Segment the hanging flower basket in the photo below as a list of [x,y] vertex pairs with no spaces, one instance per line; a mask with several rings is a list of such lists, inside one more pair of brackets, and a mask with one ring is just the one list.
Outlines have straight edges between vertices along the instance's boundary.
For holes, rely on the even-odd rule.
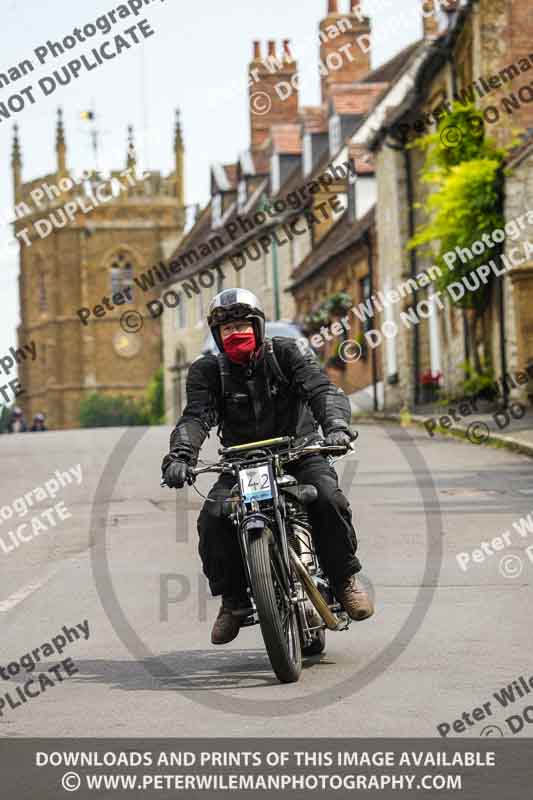
[[339,292],[329,297],[323,304],[328,313],[332,315],[339,316],[343,314],[351,308],[353,304],[352,298],[345,292]]
[[329,318],[326,310],[321,307],[307,315],[304,319],[302,325],[303,331],[307,336],[319,331],[321,327],[328,324]]

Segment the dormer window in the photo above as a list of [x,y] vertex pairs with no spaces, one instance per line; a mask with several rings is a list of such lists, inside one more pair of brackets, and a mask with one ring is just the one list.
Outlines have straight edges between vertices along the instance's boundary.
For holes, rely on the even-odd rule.
[[214,196],[212,202],[212,228],[220,227],[221,223],[222,215],[222,198],[220,193]]
[[238,188],[238,203],[240,209],[246,204],[247,198],[247,189],[246,180],[242,179],[239,183]]
[[271,191],[272,195],[276,195],[280,191],[281,181],[280,158],[278,154],[274,154],[271,158]]
[[341,120],[339,116],[335,115],[330,118],[329,123],[330,150],[330,154],[333,156],[341,149],[342,143],[342,135]]
[[312,172],[313,166],[313,148],[312,137],[311,133],[306,133],[303,139],[303,163],[304,175],[307,175]]

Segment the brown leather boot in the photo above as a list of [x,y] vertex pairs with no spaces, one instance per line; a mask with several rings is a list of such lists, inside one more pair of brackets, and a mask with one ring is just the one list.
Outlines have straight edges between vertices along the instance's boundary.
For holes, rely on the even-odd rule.
[[229,643],[237,637],[242,623],[247,616],[253,612],[248,598],[223,597],[222,603],[218,614],[212,629],[211,638],[211,642],[217,645]]
[[335,595],[342,606],[351,619],[358,621],[366,619],[372,616],[374,612],[374,608],[371,600],[367,593],[358,585],[356,575],[353,575],[346,578],[334,587],[334,591]]

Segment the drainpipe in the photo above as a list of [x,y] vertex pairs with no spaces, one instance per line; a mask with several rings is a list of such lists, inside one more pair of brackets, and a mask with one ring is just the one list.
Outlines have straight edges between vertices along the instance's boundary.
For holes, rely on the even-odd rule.
[[[462,312],[463,336],[465,361],[469,362],[470,358],[470,345],[467,322],[466,309],[462,308]],[[449,57],[448,60],[451,72],[452,92],[452,98],[455,98],[458,92],[458,82],[456,65],[453,57]]]
[[[369,293],[372,298],[374,291],[374,255],[371,231],[367,231],[365,235],[368,253],[368,258],[369,280],[370,288]],[[372,373],[373,395],[373,403],[374,411],[378,411],[377,380],[377,357],[376,348],[372,347],[371,350],[371,365]]]
[[[405,165],[407,197],[409,238],[411,239],[415,234],[414,192],[412,174],[412,163],[410,151],[406,147],[403,151]],[[414,404],[418,406],[420,399],[420,389],[419,382],[420,360],[419,356],[420,344],[419,326],[415,325],[413,333],[413,369],[414,391]],[[410,277],[414,279],[417,274],[417,261],[416,252],[413,248],[409,250],[410,272]],[[414,305],[417,303],[418,291],[413,291]]]
[[274,300],[274,312],[276,321],[280,319],[281,315],[280,290],[279,279],[278,256],[277,243],[275,239],[272,243],[272,262],[273,278]]
[[[501,275],[498,281],[498,300],[499,322],[500,358],[500,364],[502,375],[502,385],[504,401],[504,406],[507,408],[510,391],[506,378],[507,372],[506,341],[505,295],[505,276]],[[500,169],[499,176],[499,194],[498,209],[503,217],[505,210],[504,196],[505,178],[502,169]],[[505,246],[503,242],[498,244],[499,255],[503,254]]]

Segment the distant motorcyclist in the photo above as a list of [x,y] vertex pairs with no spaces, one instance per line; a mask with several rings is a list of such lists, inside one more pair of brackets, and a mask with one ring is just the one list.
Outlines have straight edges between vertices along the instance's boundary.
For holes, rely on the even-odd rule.
[[[207,354],[190,365],[187,381],[187,405],[170,437],[170,451],[161,464],[166,485],[176,488],[184,487],[188,468],[196,464],[200,449],[211,428],[217,424],[224,447],[280,436],[290,436],[310,442],[322,438],[318,432],[319,424],[329,445],[349,444],[355,437],[350,428],[350,405],[344,393],[329,380],[311,353],[303,354],[294,339],[279,337],[265,339],[265,314],[255,294],[243,289],[226,289],[215,296],[209,305],[207,321],[219,351],[218,355]],[[330,580],[337,598],[352,619],[361,620],[372,616],[373,608],[370,598],[360,587],[355,577],[361,566],[356,554],[357,542],[348,501],[339,487],[336,472],[322,455],[309,455],[289,469],[300,483],[311,484],[318,489],[318,497],[308,508],[317,555]],[[198,520],[199,551],[212,594],[222,596],[222,604],[212,631],[212,643],[223,644],[234,640],[249,609],[243,562],[235,530],[229,521],[221,517],[221,503],[229,494],[234,481],[233,475],[222,475],[213,486],[203,507]]]

